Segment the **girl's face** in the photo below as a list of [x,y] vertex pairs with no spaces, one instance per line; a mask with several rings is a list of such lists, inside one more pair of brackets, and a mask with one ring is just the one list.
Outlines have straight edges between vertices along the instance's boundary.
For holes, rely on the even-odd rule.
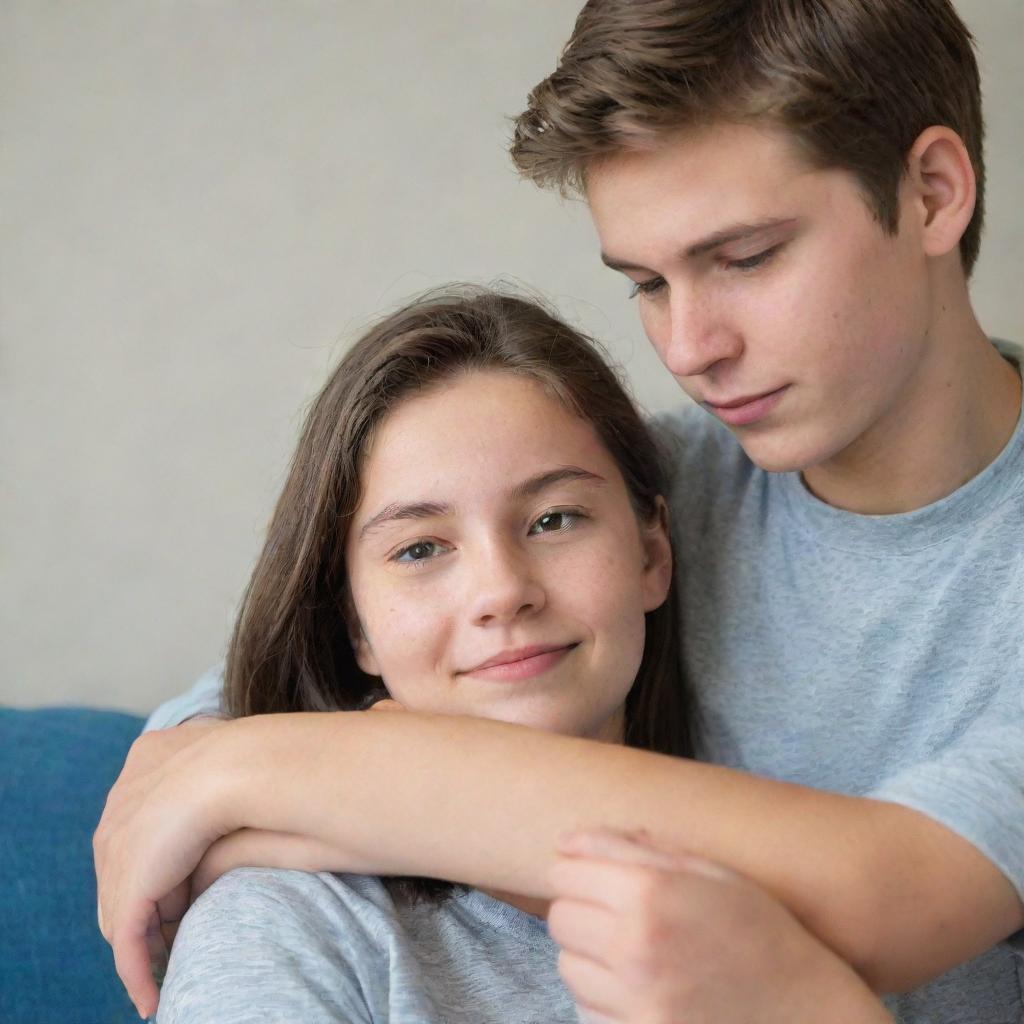
[[362,498],[351,523],[345,552],[357,622],[352,627],[356,657],[365,672],[381,676],[392,697],[410,709],[492,718],[556,732],[618,742],[622,736],[622,708],[642,659],[646,613],[665,601],[671,577],[671,552],[663,523],[639,524],[618,468],[590,423],[575,416],[533,380],[498,371],[475,371],[402,403],[382,423],[363,463]]

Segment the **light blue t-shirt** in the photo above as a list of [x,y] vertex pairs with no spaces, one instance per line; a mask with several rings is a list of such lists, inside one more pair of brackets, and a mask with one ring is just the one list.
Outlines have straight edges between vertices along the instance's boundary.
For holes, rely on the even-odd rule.
[[[697,698],[704,757],[723,764],[830,791],[894,801],[923,812],[972,842],[1002,870],[1024,898],[1024,469],[1024,418],[1001,454],[981,474],[938,503],[902,515],[864,516],[838,510],[812,497],[797,473],[770,474],[753,465],[727,428],[695,406],[657,421],[670,452],[673,480],[670,498],[682,597],[684,647]],[[916,992],[890,1001],[901,1021],[916,1024],[999,1024],[1024,1021],[1024,962],[1006,942]],[[159,708],[149,723],[164,726],[219,704],[219,673],[206,677],[168,714]]]
[[[905,514],[873,516],[843,512],[813,497],[797,473],[770,474],[753,465],[729,431],[716,419],[693,407],[659,421],[671,450],[673,527],[681,570],[684,646],[699,709],[703,756],[714,762],[821,789],[891,801],[917,809],[971,841],[1024,893],[1024,415],[1002,453],[974,479],[935,504]],[[914,993],[890,1001],[901,1020],[931,1024],[1024,1021],[1024,963],[1006,943]]]

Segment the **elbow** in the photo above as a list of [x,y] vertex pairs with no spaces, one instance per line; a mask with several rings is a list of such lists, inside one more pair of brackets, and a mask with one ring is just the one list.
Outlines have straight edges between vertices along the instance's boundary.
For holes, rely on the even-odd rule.
[[832,909],[839,915],[829,926],[833,949],[842,956],[877,995],[904,993],[922,986],[956,964],[959,958],[949,960],[942,937],[944,929],[927,911],[928,901],[910,878],[894,870],[891,861],[886,853],[880,857],[852,858],[844,879],[847,898]]

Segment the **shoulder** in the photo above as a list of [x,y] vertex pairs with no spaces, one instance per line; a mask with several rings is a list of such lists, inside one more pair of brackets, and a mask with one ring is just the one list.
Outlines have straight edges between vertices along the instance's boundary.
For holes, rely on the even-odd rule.
[[658,444],[665,464],[669,487],[668,500],[676,526],[683,522],[698,526],[712,508],[719,514],[742,498],[752,481],[764,473],[751,462],[728,428],[693,402],[687,402],[673,412],[660,414],[651,420],[650,426]]
[[393,901],[379,878],[369,876],[248,867],[229,871],[201,895],[185,917],[182,927],[211,929],[222,932],[247,926],[261,928],[272,922],[274,941],[283,942],[295,937],[295,928],[304,933],[324,927],[343,927],[351,935],[355,926],[371,941],[381,938],[394,914]]
[[185,916],[176,935],[160,999],[159,1024],[214,1022],[245,1022],[269,1019],[310,1019],[358,1023],[372,1018],[367,1003],[367,978],[386,944],[387,894],[378,879],[259,868],[241,868],[225,874],[198,898]]

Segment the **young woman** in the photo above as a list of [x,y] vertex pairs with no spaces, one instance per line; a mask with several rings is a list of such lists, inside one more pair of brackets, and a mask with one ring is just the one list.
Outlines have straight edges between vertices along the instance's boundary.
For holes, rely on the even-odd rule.
[[[482,717],[682,756],[689,753],[663,481],[656,446],[612,371],[588,342],[533,304],[504,295],[443,296],[404,308],[363,337],[339,365],[313,407],[242,608],[227,662],[227,705],[234,716],[300,711],[358,710],[389,696],[410,710]],[[538,917],[539,901],[454,887],[442,882],[248,869],[225,876],[200,898],[177,936],[160,1004],[160,1022],[265,1019],[356,1021],[576,1021],[573,1001],[557,975],[557,949]]]

